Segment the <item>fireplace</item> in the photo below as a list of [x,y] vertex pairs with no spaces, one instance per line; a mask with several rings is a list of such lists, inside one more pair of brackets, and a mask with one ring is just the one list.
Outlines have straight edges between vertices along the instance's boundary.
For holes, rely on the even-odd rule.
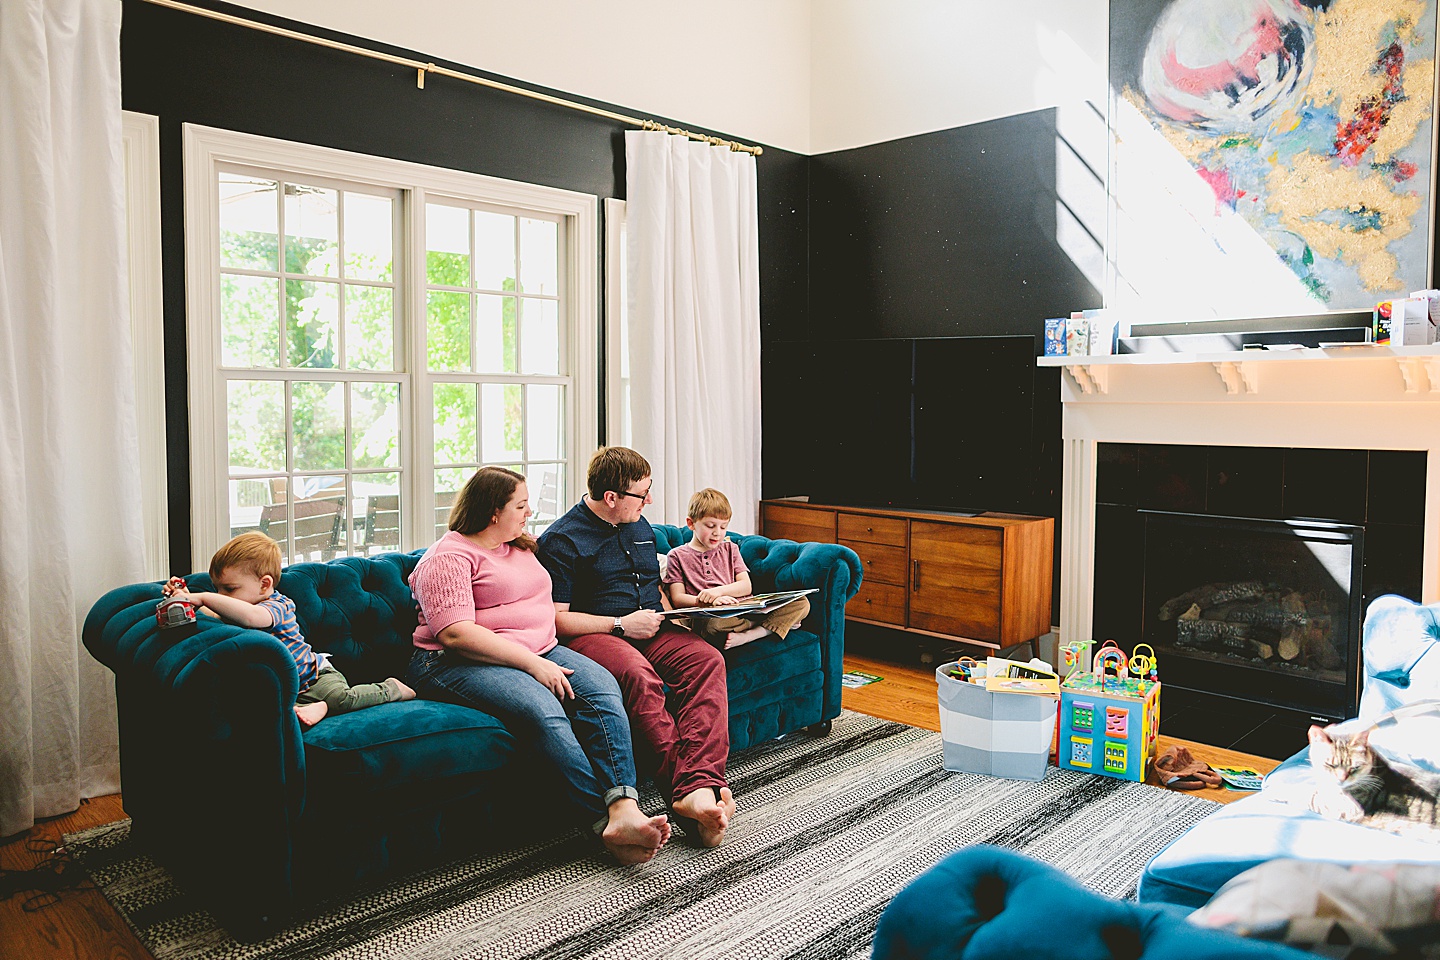
[[[1311,518],[1364,527],[1360,611],[1376,597],[1390,592],[1428,603],[1440,602],[1440,353],[1426,348],[1371,346],[1195,355],[1040,358],[1041,371],[1054,366],[1062,406],[1063,483],[1060,522],[1060,641],[1115,638],[1127,649],[1144,635],[1144,510],[1269,520]],[[1265,706],[1242,709],[1238,696],[1213,705],[1242,716],[1207,742],[1230,747],[1255,731],[1243,714],[1263,712],[1309,723],[1307,713]],[[1182,661],[1160,662],[1161,679],[1169,689],[1197,685],[1179,667],[1205,664],[1201,659]],[[1302,725],[1284,747],[1286,756],[1304,741]],[[1202,694],[1162,702],[1174,710],[1179,699],[1204,700]],[[1236,689],[1225,679],[1218,692]]]
[[1155,649],[1170,685],[1331,717],[1352,716],[1359,704],[1359,649],[1365,529],[1359,525],[1307,520],[1263,520],[1139,509],[1142,538],[1141,639]]
[[1155,647],[1166,686],[1334,720],[1353,716],[1358,705],[1360,624],[1369,601],[1388,592],[1420,599],[1426,457],[1420,452],[1300,448],[1250,448],[1172,444],[1099,443],[1096,455],[1092,638],[1114,639],[1127,651],[1140,641]]

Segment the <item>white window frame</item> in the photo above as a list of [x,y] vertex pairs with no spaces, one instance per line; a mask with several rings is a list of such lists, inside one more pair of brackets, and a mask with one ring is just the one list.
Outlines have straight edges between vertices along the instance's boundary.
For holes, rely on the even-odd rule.
[[628,365],[628,358],[624,356],[628,326],[627,280],[624,267],[625,262],[627,203],[623,200],[608,197],[604,202],[605,259],[606,283],[607,444],[630,446],[629,379],[623,375]]
[[430,418],[409,413],[433,409],[433,383],[448,372],[426,370],[424,210],[427,195],[530,209],[562,217],[562,323],[571,388],[568,392],[564,434],[567,440],[566,503],[576,499],[578,478],[598,439],[598,302],[597,197],[588,194],[191,124],[183,125],[187,303],[187,354],[189,378],[192,557],[201,564],[228,538],[229,516],[226,402],[220,370],[220,275],[218,171],[221,164],[240,164],[284,171],[290,177],[350,181],[400,191],[404,246],[396,250],[397,311],[405,334],[396,344],[401,387],[403,550],[426,546],[433,540],[434,508],[429,493],[434,473],[433,425]]
[[122,111],[122,146],[125,168],[126,210],[130,323],[136,396],[137,454],[141,475],[142,513],[145,545],[144,574],[151,579],[165,579],[169,574],[168,488],[164,364],[163,289],[160,195],[159,118],[151,115]]

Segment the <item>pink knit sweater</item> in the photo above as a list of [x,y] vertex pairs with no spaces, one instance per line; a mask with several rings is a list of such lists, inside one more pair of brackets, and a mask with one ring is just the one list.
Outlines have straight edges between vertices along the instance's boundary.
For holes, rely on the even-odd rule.
[[483,549],[459,533],[450,530],[426,552],[408,581],[421,611],[414,637],[415,646],[435,651],[443,647],[436,638],[445,628],[457,622],[472,621],[540,655],[556,646],[555,609],[551,598],[551,577],[532,552],[504,544],[493,550]]

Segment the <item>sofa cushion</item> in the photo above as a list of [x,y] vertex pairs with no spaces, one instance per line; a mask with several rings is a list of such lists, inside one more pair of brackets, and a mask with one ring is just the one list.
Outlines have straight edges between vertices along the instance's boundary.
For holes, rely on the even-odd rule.
[[312,799],[357,805],[378,794],[405,794],[413,790],[424,791],[431,803],[472,789],[478,774],[487,774],[505,767],[515,754],[516,740],[498,719],[475,709],[442,702],[414,700],[400,703],[390,703],[327,718],[304,733],[307,782]]
[[880,917],[873,943],[874,960],[1011,960],[1018,957],[1063,960],[1162,960],[1239,960],[1245,958],[1285,958],[1299,960],[1312,956],[1281,945],[1244,939],[1224,931],[1191,926],[1176,911],[1109,899],[1089,890],[1054,867],[1005,849],[981,844],[951,854],[910,883],[893,898]]
[[1228,880],[1262,863],[1282,857],[1334,863],[1362,864],[1388,862],[1440,863],[1440,848],[1434,844],[1328,818],[1297,805],[1269,797],[1264,793],[1230,804],[1210,815],[1150,860],[1142,874],[1138,897],[1141,902],[1161,902],[1193,907],[1203,906]]

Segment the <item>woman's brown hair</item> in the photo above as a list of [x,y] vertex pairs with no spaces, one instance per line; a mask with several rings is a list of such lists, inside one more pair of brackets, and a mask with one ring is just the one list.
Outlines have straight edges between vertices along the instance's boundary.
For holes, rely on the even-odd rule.
[[[449,515],[448,529],[463,534],[476,534],[492,525],[499,513],[510,501],[519,484],[527,479],[521,474],[503,467],[487,466],[479,469],[466,483],[458,495]],[[536,540],[527,533],[523,533],[510,543],[518,548],[534,551]]]

